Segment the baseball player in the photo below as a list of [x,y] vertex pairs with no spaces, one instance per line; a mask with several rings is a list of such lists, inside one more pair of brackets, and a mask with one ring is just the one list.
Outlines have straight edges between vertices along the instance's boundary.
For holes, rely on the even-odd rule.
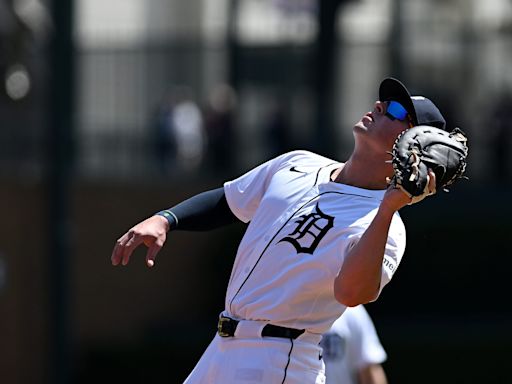
[[373,323],[363,304],[352,308],[347,308],[341,317],[336,320],[329,331],[323,336],[321,344],[326,376],[328,384],[387,384],[387,379],[383,368],[381,364],[387,359],[387,355],[379,339]]
[[[219,317],[216,335],[187,379],[185,384],[228,383],[303,384],[325,383],[324,366],[319,345],[322,336],[346,308],[375,300],[396,271],[405,249],[405,228],[397,211],[412,200],[400,189],[388,186],[387,179],[393,175],[388,152],[399,134],[413,125],[426,124],[444,128],[445,120],[433,102],[423,97],[411,97],[405,86],[396,79],[387,78],[379,85],[380,100],[352,127],[356,145],[349,159],[343,163],[303,150],[286,153],[264,163],[220,188],[202,193],[158,213],[137,224],[117,240],[111,258],[113,265],[126,265],[135,249],[143,243],[147,248],[146,264],[153,268],[157,254],[164,244],[169,230],[209,230],[238,220],[249,224],[237,251],[225,298],[225,307]],[[429,191],[435,189],[435,174],[430,171]]]

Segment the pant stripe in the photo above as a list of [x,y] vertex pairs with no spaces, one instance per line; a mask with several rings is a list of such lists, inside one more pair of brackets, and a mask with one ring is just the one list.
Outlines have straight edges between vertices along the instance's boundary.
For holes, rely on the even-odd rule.
[[283,380],[281,384],[284,384],[286,379],[288,366],[289,366],[291,358],[291,354],[294,346],[294,342],[293,339],[290,339],[291,344],[290,349],[288,355],[288,359],[287,363],[285,367],[285,370]]

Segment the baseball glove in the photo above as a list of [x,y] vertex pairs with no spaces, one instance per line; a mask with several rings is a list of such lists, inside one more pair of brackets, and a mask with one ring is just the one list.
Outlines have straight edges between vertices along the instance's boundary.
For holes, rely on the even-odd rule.
[[[436,192],[440,189],[444,189],[458,179],[463,177],[466,166],[466,160],[468,152],[467,138],[459,128],[455,128],[451,133],[434,127],[422,125],[407,129],[398,136],[391,151],[394,175],[388,182],[402,190],[412,199],[409,204],[413,204]],[[429,168],[436,174],[436,187],[434,191],[429,191]]]

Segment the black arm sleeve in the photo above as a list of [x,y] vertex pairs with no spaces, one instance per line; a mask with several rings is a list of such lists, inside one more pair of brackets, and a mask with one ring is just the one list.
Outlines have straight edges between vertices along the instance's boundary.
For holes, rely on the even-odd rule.
[[198,194],[168,209],[158,213],[167,218],[170,224],[170,229],[192,231],[205,231],[217,228],[240,221],[232,212],[228,205],[223,187],[215,189]]

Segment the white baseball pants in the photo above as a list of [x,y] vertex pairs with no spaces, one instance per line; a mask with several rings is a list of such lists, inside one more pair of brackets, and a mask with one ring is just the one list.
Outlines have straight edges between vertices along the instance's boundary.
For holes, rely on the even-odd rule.
[[258,383],[267,384],[325,384],[324,365],[321,356],[321,348],[316,344],[298,339],[293,340],[281,338],[267,337],[246,338],[234,337],[224,338],[216,335],[187,379],[183,384],[254,384]]

